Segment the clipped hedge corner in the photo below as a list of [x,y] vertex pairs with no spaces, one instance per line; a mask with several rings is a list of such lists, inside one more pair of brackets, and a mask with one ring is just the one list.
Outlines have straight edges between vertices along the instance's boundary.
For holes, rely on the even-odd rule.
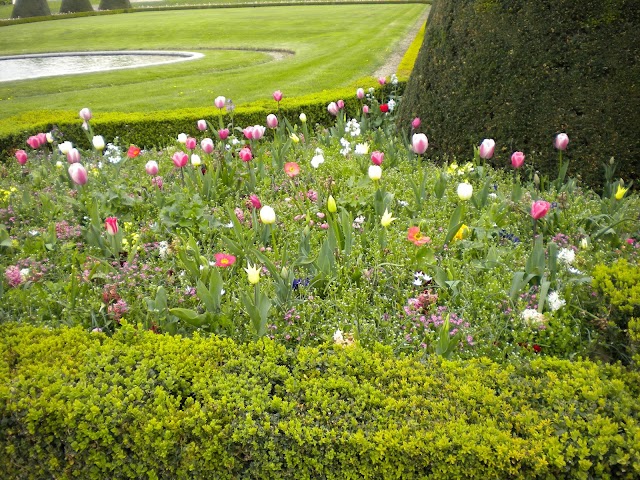
[[0,329],[0,469],[12,478],[258,478],[326,479],[498,478],[636,478],[640,477],[639,374],[617,366],[543,358],[521,365],[500,365],[484,359],[462,362],[396,357],[390,349],[328,346],[288,350],[267,340],[240,346],[227,339],[159,336],[126,325],[112,338],[75,329],[51,330],[5,323]]

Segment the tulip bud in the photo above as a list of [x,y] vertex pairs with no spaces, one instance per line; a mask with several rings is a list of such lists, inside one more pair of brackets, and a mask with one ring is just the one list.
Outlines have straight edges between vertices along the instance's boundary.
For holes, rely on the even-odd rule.
[[337,212],[337,207],[336,202],[333,196],[331,194],[328,198],[327,203],[327,209],[330,213],[334,213]]
[[206,120],[202,119],[197,121],[197,127],[199,131],[205,131],[207,128],[207,124]]
[[559,150],[563,151],[567,148],[569,141],[569,139],[566,133],[559,133],[555,138],[554,143],[554,147]]
[[20,165],[25,165],[27,161],[28,157],[27,153],[23,150],[18,150],[15,152],[15,156],[17,160]]
[[368,170],[368,174],[371,180],[376,181],[380,180],[382,174],[382,170],[380,166],[373,164],[375,165],[370,165]]
[[145,166],[146,173],[150,175],[155,176],[158,172],[159,170],[158,165],[156,161],[150,160],[152,161],[147,162]]
[[523,152],[517,151],[512,154],[511,159],[512,166],[517,169],[523,166],[525,160],[525,156]]
[[177,168],[181,168],[185,166],[187,164],[188,160],[188,156],[186,153],[182,152],[177,152],[172,156],[172,160],[174,164]]
[[384,153],[379,151],[373,151],[371,155],[371,160],[374,165],[381,165],[384,159]]
[[495,141],[492,139],[484,139],[479,148],[479,156],[484,159],[489,159],[493,157],[495,148]]
[[113,236],[117,234],[119,229],[118,224],[117,218],[115,217],[107,217],[105,221],[105,227],[108,234]]
[[413,134],[412,140],[412,144],[413,150],[416,154],[420,155],[424,154],[428,146],[428,140],[425,134],[421,133]]
[[273,129],[277,128],[278,124],[278,118],[273,114],[269,114],[267,117],[267,126],[272,129]]
[[358,88],[356,92],[356,95],[358,99],[362,99],[365,97],[365,93],[363,88]]
[[464,201],[469,200],[472,196],[473,192],[473,188],[471,184],[465,183],[460,183],[457,189],[457,193],[459,198]]
[[381,85],[385,85],[386,81],[386,77],[385,77],[382,76],[378,78],[378,83]]
[[588,237],[586,237],[581,239],[580,244],[581,249],[585,249],[585,250],[589,248],[589,241]]
[[51,144],[54,140],[54,137],[52,133],[51,132],[47,132],[46,135],[47,142]]
[[337,101],[337,107],[341,110],[343,109],[345,105],[343,100],[341,99]]
[[217,108],[221,109],[225,107],[226,98],[223,96],[219,96],[214,99],[214,104]]
[[551,206],[550,203],[543,200],[538,200],[533,202],[531,208],[531,215],[534,220],[537,220],[544,217],[548,212]]
[[79,185],[84,185],[87,183],[88,177],[86,169],[79,163],[74,163],[69,166],[68,171],[69,175],[73,182]]
[[258,283],[260,278],[260,270],[254,265],[253,267],[252,265],[248,263],[248,268],[245,268],[245,272],[246,271],[248,276],[248,280],[250,284],[254,285]]
[[72,164],[80,162],[81,157],[79,151],[75,148],[73,148],[67,153],[67,157],[68,163]]
[[208,154],[212,153],[214,149],[214,144],[211,138],[204,138],[201,142],[201,147],[204,152]]
[[306,123],[307,119],[306,114],[304,113],[300,113],[299,118],[302,123]]
[[327,107],[327,109],[330,114],[334,116],[337,116],[339,109],[338,105],[334,102],[331,102]]
[[93,137],[92,142],[95,149],[101,151],[105,148],[105,142],[103,137],[99,135]]
[[411,125],[414,130],[420,127],[421,122],[420,118],[417,117],[413,119]]
[[278,90],[273,93],[273,97],[276,102],[280,102],[282,100],[283,96],[282,92],[279,90]]
[[192,150],[196,148],[197,143],[196,139],[192,137],[188,137],[186,140],[185,145],[187,149]]
[[294,144],[295,144],[299,143],[300,139],[295,133],[292,133],[290,136],[291,139]]
[[194,166],[200,166],[202,163],[201,158],[196,154],[192,154],[191,157],[191,164]]
[[219,130],[218,133],[220,140],[224,140],[223,141],[227,139],[230,133],[228,129],[224,128]]
[[58,146],[58,148],[62,154],[66,155],[73,147],[72,142],[68,141],[67,141],[60,143]]
[[240,150],[239,155],[240,159],[244,162],[249,162],[253,157],[252,158],[252,153],[250,149],[246,147],[245,147]]
[[268,206],[263,206],[260,210],[260,220],[261,220],[263,224],[267,224],[267,225],[275,223],[276,219],[275,211],[274,211],[272,207]]
[[363,114],[368,114],[369,112],[369,107],[368,105],[364,105],[363,108]]
[[89,108],[84,108],[80,110],[79,115],[79,116],[82,120],[86,122],[90,120],[92,118],[92,114]]

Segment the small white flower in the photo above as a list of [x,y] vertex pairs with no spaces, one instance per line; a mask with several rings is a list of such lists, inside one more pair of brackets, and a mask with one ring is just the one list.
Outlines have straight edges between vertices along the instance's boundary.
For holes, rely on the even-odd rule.
[[566,301],[562,298],[560,296],[558,292],[557,291],[554,291],[550,292],[547,298],[548,303],[551,310],[552,311],[556,311],[565,305],[566,305]]
[[584,272],[574,267],[570,266],[568,268],[567,266],[567,271],[575,275],[584,275]]
[[543,314],[539,313],[536,309],[526,309],[521,313],[521,317],[527,325],[532,326],[537,326],[543,324],[546,320]]
[[334,342],[340,344],[342,344],[344,341],[343,334],[341,330],[339,329],[337,329],[334,334],[333,337]]
[[324,151],[320,148],[316,148],[315,151],[315,155],[319,155],[322,156],[324,155]]
[[490,192],[492,193],[489,193],[488,197],[492,199],[496,199],[498,197],[496,193],[494,192]]
[[232,221],[227,224],[222,225],[227,228],[233,228],[234,224],[233,225],[233,221]]
[[367,217],[361,216],[359,216],[354,219],[354,223],[359,224],[359,225],[365,222],[366,218]]
[[368,154],[369,150],[369,145],[366,143],[362,143],[364,144],[357,144],[355,148],[355,153],[359,155],[364,155]]
[[39,235],[39,231],[37,230],[30,230],[29,232],[32,236],[36,236]]
[[573,249],[567,248],[562,248],[558,253],[557,258],[560,262],[565,264],[566,265],[570,265],[574,262],[575,258],[575,253]]
[[396,105],[396,103],[392,98],[387,104],[390,112],[394,112],[393,111]]
[[400,205],[402,207],[406,207],[410,204],[406,201],[400,200],[398,200],[398,205]]
[[416,286],[421,286],[423,283],[422,279],[415,277],[412,283]]
[[398,79],[396,74],[392,74],[391,76],[391,80],[390,80],[392,85],[397,85],[398,83]]
[[311,163],[311,164],[314,168],[318,168],[320,164],[324,163],[325,160],[323,156],[321,155],[316,155],[312,158]]
[[30,272],[29,268],[24,268],[20,270],[20,274],[22,278],[23,281],[25,281],[28,279],[29,273]]

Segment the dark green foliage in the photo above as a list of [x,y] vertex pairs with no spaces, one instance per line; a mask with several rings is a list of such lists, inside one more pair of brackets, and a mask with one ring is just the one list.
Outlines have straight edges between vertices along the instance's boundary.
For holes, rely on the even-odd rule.
[[326,346],[288,350],[267,340],[243,345],[214,337],[189,339],[155,334],[124,325],[113,338],[76,329],[55,330],[6,324],[0,328],[0,470],[10,478],[168,478],[343,479],[484,478],[636,478],[640,475],[639,374],[620,367],[542,358],[518,365],[500,365],[485,359],[455,362],[432,358],[422,362],[412,358],[397,358],[390,349]]
[[46,0],[16,0],[12,13],[12,18],[40,17],[45,16],[50,16],[51,12]]
[[127,9],[131,8],[130,0],[101,0],[99,6],[99,10]]
[[453,154],[463,158],[471,158],[473,145],[477,145],[485,138],[494,138],[498,144],[493,164],[508,165],[511,152],[522,150],[536,168],[553,179],[557,174],[557,156],[553,149],[553,138],[559,132],[566,132],[571,139],[565,157],[571,161],[569,174],[579,174],[592,186],[603,182],[602,164],[613,156],[622,165],[618,173],[625,179],[637,178],[640,171],[640,41],[640,3],[636,0],[436,0],[431,10],[422,48],[409,81],[400,114],[400,123],[406,126],[415,114],[422,118],[429,138],[431,155]]
[[93,7],[91,4],[90,0],[62,0],[60,9],[60,13],[90,12],[93,12]]

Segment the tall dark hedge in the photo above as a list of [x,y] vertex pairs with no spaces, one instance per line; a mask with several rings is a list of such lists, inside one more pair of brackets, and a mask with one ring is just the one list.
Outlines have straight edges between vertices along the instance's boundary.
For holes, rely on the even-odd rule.
[[94,11],[90,0],[62,0],[60,9],[60,13],[70,13],[81,12]]
[[131,8],[130,0],[101,0],[99,6],[99,10],[127,9]]
[[420,116],[430,141],[430,150],[433,157],[442,157],[443,153],[470,159],[472,148],[486,138],[495,138],[497,145],[494,164],[508,165],[511,152],[522,150],[538,170],[555,178],[557,157],[552,144],[555,133],[566,132],[571,140],[565,157],[570,159],[570,174],[580,174],[587,183],[597,185],[603,181],[602,164],[613,156],[621,166],[617,173],[626,179],[637,178],[640,167],[640,1],[634,0],[434,0],[428,21],[423,44],[408,84],[399,114],[401,124],[407,125],[414,115]]
[[16,0],[12,12],[12,18],[22,18],[44,16],[48,16],[52,14],[46,0]]

